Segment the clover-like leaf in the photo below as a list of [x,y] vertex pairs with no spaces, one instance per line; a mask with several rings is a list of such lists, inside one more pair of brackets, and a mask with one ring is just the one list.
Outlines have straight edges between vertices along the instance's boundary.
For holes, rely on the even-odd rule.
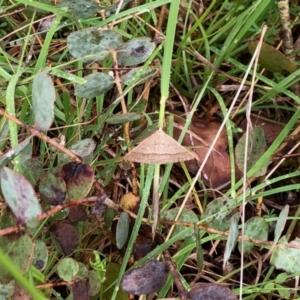
[[[270,260],[271,264],[276,266],[275,267],[278,269],[282,269],[289,273],[296,273],[300,272],[300,264],[299,260],[300,250],[299,248],[300,244],[300,239],[298,238],[297,238],[289,243],[288,242],[286,236],[283,236],[279,241],[279,245],[276,246],[273,252]],[[297,248],[289,247],[290,246],[297,246]]]
[[[18,238],[4,237],[0,237],[0,248],[10,257],[14,264],[14,266],[20,269],[22,273],[25,273],[28,269],[31,263],[32,258],[33,244],[31,238],[26,234]],[[12,278],[8,271],[4,267],[0,267],[0,282],[4,283],[8,283]]]
[[[196,214],[191,210],[186,209],[184,208],[178,220],[179,221],[184,222],[197,223],[199,220]],[[175,220],[175,218],[177,215],[179,211],[179,208],[174,208],[167,211],[165,217],[168,220]],[[185,230],[187,228],[184,226],[176,226],[174,231],[173,232],[172,236],[173,236]],[[194,231],[193,228],[190,228],[190,230],[181,236],[181,239],[184,239],[192,235],[193,235]]]
[[51,172],[48,172],[42,179],[39,185],[39,190],[41,199],[47,203],[53,205],[57,205],[62,204],[65,199],[67,194],[66,185],[66,184],[62,177],[56,175]]
[[88,75],[88,76],[84,78],[87,80],[86,84],[80,85],[76,85],[75,90],[75,95],[79,97],[88,98],[93,98],[105,93],[112,88],[115,83],[114,79],[110,76],[106,74],[102,73],[96,73],[94,74]]
[[83,164],[79,164],[75,162],[71,162],[62,166],[58,172],[58,176],[62,177],[66,183],[68,200],[76,200],[84,198],[89,192],[93,184],[94,178],[94,174],[93,170],[89,165]]
[[67,7],[72,10],[74,11],[75,15],[79,18],[86,18],[94,16],[97,12],[104,8],[99,5],[100,4],[90,0],[65,0],[58,4],[58,7]]
[[48,258],[48,250],[46,244],[41,240],[35,240],[34,245],[34,251],[33,256],[32,263],[37,269],[41,271],[45,269],[47,264]]
[[[266,241],[268,237],[268,224],[264,218],[260,217],[254,217],[250,219],[245,223],[245,236],[252,238]],[[244,253],[250,253],[254,245],[252,242],[244,241]],[[241,242],[239,242],[239,250],[241,253]]]
[[[69,148],[72,152],[79,156],[83,159],[84,163],[89,164],[92,162],[93,156],[93,152],[96,147],[96,142],[92,139],[89,138],[78,141]],[[63,153],[59,153],[58,156],[58,165],[62,165],[72,161],[71,160],[69,156]]]
[[144,62],[150,57],[153,52],[155,48],[155,44],[150,38],[146,37],[139,37],[141,38],[136,38],[131,40],[123,45],[122,47],[118,49],[117,57],[118,63],[121,66],[131,66],[140,64]]
[[225,231],[229,230],[230,226],[230,218],[227,217],[232,213],[232,210],[236,207],[236,202],[235,200],[231,198],[225,199],[219,198],[221,199],[216,199],[212,201],[207,205],[204,213],[201,217],[202,220],[204,220],[204,224],[209,227],[212,228],[219,230]]
[[[122,36],[115,32],[111,30],[99,30],[95,28],[90,28],[84,30],[78,31],[71,34],[67,37],[67,47],[73,57],[78,58],[83,58],[83,61],[87,63],[87,62],[100,61],[104,59],[108,55],[110,50],[115,49],[121,46],[123,42]],[[89,55],[91,57],[85,57]]]
[[77,262],[73,259],[68,257],[66,258],[61,259],[57,265],[57,273],[60,278],[68,282],[68,281],[72,281],[72,280],[78,272],[79,270],[79,266]]

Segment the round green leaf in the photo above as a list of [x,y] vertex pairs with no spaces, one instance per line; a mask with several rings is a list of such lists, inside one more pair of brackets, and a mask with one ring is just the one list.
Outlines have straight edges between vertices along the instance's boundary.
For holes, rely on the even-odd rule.
[[81,262],[77,262],[79,267],[79,270],[75,277],[77,278],[75,279],[83,279],[88,277],[88,270],[86,266]]
[[118,64],[121,66],[131,66],[140,64],[144,62],[150,57],[153,52],[155,48],[155,43],[150,40],[152,39],[145,37],[139,37],[141,38],[136,38],[131,40],[125,44],[119,49],[118,50],[117,56]]
[[34,120],[36,128],[42,131],[45,131],[49,129],[53,121],[54,113],[55,91],[53,83],[51,77],[47,72],[41,72],[36,74],[33,81],[32,92],[32,103],[34,115]]
[[[111,30],[99,30],[95,28],[90,28],[85,30],[75,32],[71,34],[67,37],[67,47],[73,57],[78,58],[84,58],[83,61],[87,63],[90,62],[103,60],[109,53],[110,50],[115,49],[121,46],[123,42],[121,35]],[[92,57],[85,57],[90,56]]]
[[[192,211],[184,208],[178,220],[178,221],[185,222],[197,223],[199,220],[196,214]],[[168,220],[175,220],[176,215],[177,216],[179,209],[180,208],[173,208],[175,209],[171,209],[166,212],[165,217]],[[173,236],[185,230],[187,228],[184,226],[176,226],[174,232],[173,230],[172,236]],[[191,228],[186,233],[181,236],[181,239],[184,239],[194,234],[194,230],[195,229]]]
[[89,297],[94,297],[99,293],[101,286],[100,280],[99,279],[97,271],[93,270],[89,270],[88,275],[89,281],[88,279],[89,284],[89,288],[88,293]]
[[[72,145],[69,149],[74,153],[79,156],[83,159],[84,163],[89,164],[92,162],[93,156],[93,152],[96,147],[96,142],[92,139],[87,138],[79,141]],[[67,163],[71,161],[69,157],[65,154],[63,153],[59,153],[58,156],[58,165],[62,165]]]
[[236,202],[235,200],[231,198],[225,199],[219,198],[221,199],[216,199],[211,202],[207,205],[203,215],[201,216],[201,220],[203,220],[205,225],[208,227],[223,231],[228,231],[230,227],[230,218],[228,218],[228,215],[230,215],[235,207],[236,207]]
[[7,299],[11,299],[12,296],[14,292],[14,288],[15,284],[13,280],[6,284],[1,284],[0,282],[0,299],[6,300]]
[[[248,153],[247,160],[247,171],[249,171],[261,157],[264,153],[266,149],[266,141],[263,128],[258,126],[255,126],[249,135],[249,140],[247,149]],[[243,172],[244,166],[245,151],[246,143],[246,132],[239,140],[235,150],[236,158],[236,163],[239,169]],[[266,173],[269,162],[270,161],[266,161],[264,165],[257,172],[255,175],[256,177],[262,176]]]
[[[245,223],[245,236],[255,239],[262,240],[266,241],[268,238],[268,224],[264,218],[260,217],[254,217],[250,219]],[[252,242],[244,241],[244,253],[250,253],[254,245]],[[240,253],[241,251],[241,242],[239,242],[238,246]]]
[[[287,246],[286,247],[279,245],[275,247],[271,257],[270,262],[273,266],[274,264],[277,269],[281,269],[289,273],[296,273],[300,272],[300,263],[299,259],[300,251],[299,246],[300,244],[300,239],[298,238],[297,238],[289,243],[288,242],[286,236],[284,236],[279,240],[279,244],[283,244]],[[289,245],[293,245],[298,247],[299,248],[293,248],[289,247]]]
[[86,98],[93,98],[105,93],[113,87],[115,83],[114,79],[110,76],[106,74],[102,73],[96,73],[94,74],[88,75],[88,76],[84,78],[87,80],[86,84],[82,85],[76,85],[75,90],[75,92],[76,96]]
[[24,176],[5,167],[0,170],[1,186],[2,192],[5,199],[8,205],[14,214],[18,221],[31,228],[35,228],[38,223],[37,218],[41,213],[42,211],[34,190],[30,183],[26,180]]
[[140,119],[142,117],[138,114],[134,113],[128,113],[124,114],[118,114],[107,118],[106,121],[109,124],[120,124],[128,122],[132,122]]
[[64,258],[60,260],[57,266],[57,273],[60,278],[67,282],[72,281],[72,280],[78,272],[79,270],[79,266],[77,262],[74,259],[70,258]]
[[93,185],[94,179],[94,174],[93,170],[89,165],[83,164],[78,164],[75,162],[71,162],[62,166],[58,172],[58,175],[62,177],[66,183],[68,200],[76,200],[84,198],[88,194],[90,190]]
[[22,173],[25,178],[34,186],[35,186],[38,180],[42,177],[43,173],[43,166],[42,162],[38,159],[34,158],[31,158],[22,163]]
[[47,248],[45,244],[42,240],[36,240],[34,243],[34,251],[32,261],[32,263],[37,269],[41,271],[45,269],[47,264],[48,258],[48,252]]
[[75,12],[76,16],[79,18],[86,18],[94,16],[95,14],[103,8],[97,3],[90,0],[65,0],[58,4],[58,7],[67,7]]
[[[25,273],[28,269],[31,263],[32,258],[33,244],[30,237],[28,235],[24,235],[16,239],[12,239],[7,237],[0,237],[0,247],[11,259],[16,267],[20,269],[22,273]],[[12,279],[10,274],[2,266],[0,269],[0,282],[4,283],[8,283]]]
[[56,175],[51,172],[48,172],[42,179],[39,185],[39,189],[40,195],[42,200],[49,204],[53,205],[57,205],[62,204],[66,197],[67,192],[66,185],[66,184],[62,177]]
[[126,243],[129,231],[129,224],[130,220],[129,216],[127,212],[122,212],[119,219],[117,226],[116,233],[116,241],[118,249],[122,249],[125,244]]
[[132,82],[135,81],[139,84],[141,84],[147,81],[156,71],[156,70],[152,68],[148,68],[142,71],[143,67],[139,67],[132,70],[125,74],[126,75],[121,76],[121,80],[124,85],[128,85]]

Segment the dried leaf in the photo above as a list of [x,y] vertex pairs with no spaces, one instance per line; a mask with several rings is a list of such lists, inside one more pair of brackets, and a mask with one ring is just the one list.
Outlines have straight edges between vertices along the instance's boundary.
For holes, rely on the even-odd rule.
[[72,254],[79,240],[79,238],[77,230],[71,224],[63,223],[56,223],[50,227],[50,230],[53,235],[55,241],[59,251],[66,255],[68,255]]
[[143,266],[127,271],[124,275],[122,279],[121,284],[122,289],[128,293],[137,295],[146,294],[150,294],[159,291],[164,285],[167,279],[168,274],[166,264],[158,261],[153,258],[143,265]]
[[193,287],[189,293],[189,297],[193,300],[224,300],[237,300],[237,298],[229,288],[220,284],[208,283],[200,283]]
[[[190,126],[183,140],[182,145],[192,147],[198,158],[198,161],[194,160],[191,160],[185,163],[188,169],[191,173],[196,174],[202,161],[203,161],[220,127],[221,123],[216,121],[212,122],[208,122],[194,115]],[[226,183],[230,182],[230,178],[231,169],[229,156],[227,152],[227,137],[225,129],[221,134],[203,169],[202,176],[201,178],[208,187],[213,188],[218,188]],[[177,111],[172,111],[175,115],[174,139],[178,139],[180,135],[185,122],[183,118],[178,117],[181,113]],[[236,173],[238,178],[241,173],[237,168]]]

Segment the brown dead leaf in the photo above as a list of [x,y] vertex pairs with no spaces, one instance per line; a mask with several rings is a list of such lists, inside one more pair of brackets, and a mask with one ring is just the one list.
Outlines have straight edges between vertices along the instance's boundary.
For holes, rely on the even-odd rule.
[[[199,159],[199,163],[195,160],[184,162],[191,173],[196,174],[202,161],[203,161],[220,127],[221,123],[217,121],[208,122],[196,116],[194,116],[188,131],[187,132],[182,143],[183,146],[191,147],[195,152]],[[227,152],[227,140],[226,131],[223,130],[207,162],[204,167],[201,178],[208,187],[213,188],[217,188],[230,181],[230,162],[229,155]],[[180,112],[176,111],[172,111],[175,115],[174,135],[174,139],[178,139],[186,120],[179,116]],[[240,171],[236,171],[240,176]]]

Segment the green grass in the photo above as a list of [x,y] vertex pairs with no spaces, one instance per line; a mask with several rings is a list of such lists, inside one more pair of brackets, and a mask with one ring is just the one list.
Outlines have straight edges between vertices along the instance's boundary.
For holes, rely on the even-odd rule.
[[[297,140],[300,99],[292,87],[298,82],[299,70],[291,74],[277,74],[269,71],[253,73],[253,68],[248,69],[251,56],[248,50],[248,42],[259,36],[264,25],[269,26],[263,41],[276,47],[279,42],[280,21],[276,4],[272,1],[212,1],[208,3],[173,0],[142,1],[102,20],[100,11],[93,17],[77,19],[74,14],[56,6],[49,1],[20,0],[16,1],[1,1],[0,54],[0,109],[23,123],[32,126],[34,122],[31,91],[33,79],[39,71],[49,72],[53,80],[56,94],[53,125],[44,135],[58,139],[63,147],[69,148],[87,137],[96,141],[96,146],[88,160],[93,169],[97,183],[86,197],[97,195],[99,189],[117,204],[127,192],[133,191],[134,171],[139,184],[138,193],[140,197],[139,210],[131,221],[132,226],[125,249],[121,251],[116,248],[112,218],[118,219],[119,211],[113,212],[112,204],[106,203],[108,207],[104,216],[97,220],[90,214],[92,204],[85,202],[84,206],[89,215],[87,220],[78,222],[73,226],[79,231],[80,241],[72,257],[90,269],[89,260],[93,259],[93,249],[103,254],[108,263],[119,263],[119,273],[112,278],[111,299],[119,299],[118,293],[123,275],[132,265],[131,256],[142,227],[147,224],[149,230],[153,213],[149,199],[159,199],[161,221],[156,232],[161,242],[143,258],[133,263],[135,267],[141,266],[151,258],[164,257],[164,251],[169,251],[180,275],[183,287],[189,292],[195,282],[207,282],[207,278],[216,283],[226,283],[240,299],[275,299],[279,295],[288,299],[288,279],[300,274],[298,268],[282,282],[275,278],[285,270],[276,270],[269,258],[265,261],[263,270],[259,271],[259,261],[270,248],[275,234],[270,228],[267,242],[253,236],[255,248],[241,263],[241,255],[235,246],[229,254],[229,264],[233,269],[223,276],[222,265],[226,241],[231,238],[234,230],[210,228],[210,219],[201,219],[201,212],[216,198],[235,199],[235,206],[230,208],[230,214],[245,209],[246,221],[257,214],[255,206],[264,201],[262,215],[270,226],[276,223],[287,198],[291,196],[288,222],[280,228],[280,236],[286,235],[291,242],[297,235],[298,210],[291,209],[297,204],[299,186],[298,158],[288,158],[284,163],[274,157],[276,152],[294,132]],[[195,117],[201,117],[204,122],[217,121],[223,124],[227,136],[231,170],[229,185],[221,190],[210,189],[194,174],[189,173],[187,168],[176,165],[131,165],[122,159],[128,150],[160,127],[182,143],[185,135],[195,124]],[[114,69],[114,60],[109,57],[98,63],[85,64],[82,58],[73,58],[67,49],[66,40],[69,34],[91,27],[102,29],[109,28],[120,34],[125,42],[144,36],[154,38],[157,29],[162,39],[148,59],[142,64],[143,68],[128,86],[115,86],[105,94],[90,99],[80,98],[74,94],[74,84],[84,84],[86,75]],[[237,95],[238,86],[250,88],[253,75],[257,81],[252,95],[251,112],[282,125],[280,132],[275,134],[270,144],[253,166],[245,173],[246,180],[238,176],[235,166],[235,148],[238,141],[235,125],[247,114],[249,98],[242,103],[246,90]],[[5,265],[5,253],[0,252],[0,262],[16,281],[35,299],[42,299],[41,293],[50,297],[51,290],[43,288],[43,284],[63,281],[56,275],[56,265],[64,256],[53,243],[48,228],[61,220],[56,212],[48,218],[35,230],[26,231],[32,238],[44,241],[48,248],[49,259],[44,270],[39,273],[30,269],[21,272],[13,263]],[[7,164],[18,173],[24,173],[26,159],[32,158],[40,160],[44,175],[58,168],[61,151],[37,137]],[[192,210],[199,220],[197,224],[204,254],[204,266],[200,272],[197,268],[197,248],[194,236],[182,239],[194,224],[188,221],[181,232],[172,234],[172,225],[164,219],[166,212],[175,208]],[[20,144],[27,136],[27,130],[2,114],[0,122],[0,152],[4,153]],[[145,109],[136,111],[141,117],[139,122],[131,122],[129,128],[124,124],[107,124],[106,118],[124,113],[124,104],[127,108],[141,99],[147,99]],[[0,235],[16,223],[9,213],[3,197],[0,212]],[[158,292],[157,299],[178,297],[173,276],[169,276],[165,285]],[[175,134],[176,120],[169,112],[172,106],[186,113],[186,121],[179,135]],[[49,30],[39,34],[36,30],[41,19],[54,13],[56,14]],[[159,68],[159,73],[142,84],[137,84],[138,78],[149,66]],[[67,288],[62,292],[55,287],[52,296],[58,299],[69,299]],[[266,175],[255,179],[256,172],[271,160]],[[167,12],[160,27],[160,13],[165,4]],[[107,291],[103,290],[91,299],[102,299]],[[239,220],[239,242],[245,226]],[[37,192],[40,178],[36,178],[33,185]],[[198,176],[206,166],[200,162]],[[235,84],[235,90],[221,90]],[[220,211],[209,218],[221,218]],[[294,14],[300,8],[295,6],[290,10]],[[120,68],[117,75],[122,76],[125,68]],[[247,70],[250,75],[241,83]],[[43,212],[51,208],[42,204]],[[214,244],[217,250],[211,251]]]

